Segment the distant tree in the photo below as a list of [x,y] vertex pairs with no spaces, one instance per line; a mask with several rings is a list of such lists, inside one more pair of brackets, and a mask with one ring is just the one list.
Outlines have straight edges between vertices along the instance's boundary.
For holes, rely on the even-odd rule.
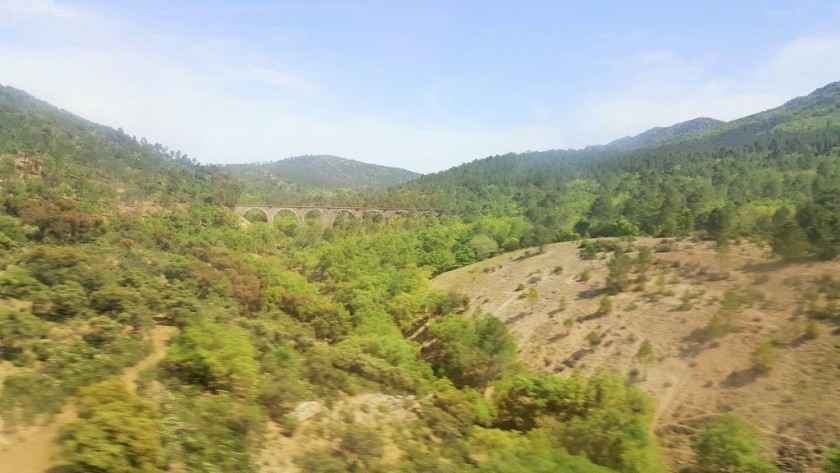
[[630,283],[629,277],[629,273],[632,267],[632,261],[623,250],[619,248],[614,253],[614,255],[608,263],[608,274],[606,284],[607,291],[612,294],[616,294],[625,290],[629,287]]
[[706,229],[710,237],[719,244],[723,244],[731,238],[731,233],[733,224],[731,210],[727,208],[715,208],[709,213]]
[[497,242],[491,238],[482,234],[478,234],[469,241],[469,246],[474,252],[477,259],[482,260],[497,253],[499,248]]
[[615,215],[615,208],[613,204],[612,197],[608,194],[602,194],[596,197],[591,206],[588,213],[588,217],[593,220],[604,221],[612,219]]
[[640,274],[643,279],[644,279],[647,272],[650,268],[653,262],[652,254],[650,247],[646,246],[642,246],[639,250],[635,263],[636,269]]
[[774,253],[786,258],[795,258],[805,255],[809,249],[808,239],[806,234],[800,225],[793,221],[787,221],[779,224],[772,232],[771,245]]

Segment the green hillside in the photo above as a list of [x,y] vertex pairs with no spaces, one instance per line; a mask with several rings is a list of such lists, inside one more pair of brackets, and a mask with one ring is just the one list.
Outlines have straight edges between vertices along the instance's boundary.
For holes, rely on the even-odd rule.
[[[609,258],[610,282],[594,291],[624,292],[630,267],[650,265],[641,252],[629,257],[629,241],[588,241],[588,237],[650,235],[714,240],[722,252],[740,238],[770,245],[780,258],[833,259],[840,250],[840,88],[836,83],[779,108],[636,150],[562,150],[491,157],[381,191],[332,191],[313,195],[322,201],[455,209],[443,218],[341,219],[330,229],[315,221],[294,225],[244,221],[229,208],[242,200],[270,199],[278,181],[271,164],[242,169],[202,166],[184,155],[73,116],[11,88],[0,90],[0,356],[4,360],[0,396],[0,435],[12,453],[0,452],[0,471],[14,462],[47,461],[49,471],[146,471],[248,472],[268,469],[310,472],[661,472],[667,466],[651,430],[655,407],[651,398],[618,373],[556,374],[528,369],[519,361],[517,345],[502,320],[476,310],[464,296],[432,289],[430,276],[520,248],[523,259],[540,255],[539,245],[581,237],[581,258]],[[727,417],[696,433],[697,471],[776,471],[760,449],[760,434]],[[802,314],[835,325],[840,319],[833,280],[821,282],[820,305],[803,305]],[[35,449],[27,425],[58,423],[55,452]],[[327,159],[356,179],[386,184],[370,168]],[[723,315],[744,303],[731,294],[718,301]],[[743,438],[733,458],[725,457],[733,438]],[[302,174],[313,159],[292,160]],[[533,298],[523,282],[522,299]],[[611,310],[606,292],[601,310]]]
[[322,198],[326,195],[331,198],[342,191],[366,191],[383,189],[407,182],[421,175],[404,169],[365,163],[335,156],[318,155],[293,157],[268,163],[232,164],[220,167],[226,172],[240,179],[244,186],[242,200],[249,203],[282,202],[302,202],[301,193],[311,200]]
[[[172,203],[199,200],[220,203],[235,203],[239,187],[209,167],[202,166],[182,152],[168,149],[166,146],[129,136],[122,131],[95,124],[52,106],[20,90],[0,85],[0,177],[8,186],[19,171],[28,186],[41,185],[38,194],[106,203],[147,201]],[[25,193],[32,194],[34,189],[28,188]]]
[[696,134],[704,130],[716,127],[725,122],[710,118],[702,117],[691,120],[666,127],[656,127],[634,136],[621,138],[602,146],[597,146],[589,147],[589,149],[606,148],[614,150],[630,150],[655,146],[687,136]]
[[[840,143],[840,83],[834,83],[773,109],[688,135],[677,136],[663,144],[634,150],[612,150],[604,147],[581,150],[557,150],[495,156],[422,177],[392,192],[390,198],[461,209],[467,215],[525,215],[536,230],[528,243],[558,241],[585,236],[648,234],[656,236],[683,235],[701,232],[714,238],[760,235],[767,239],[800,208],[806,213],[796,217],[814,245],[836,247],[838,237],[830,236],[836,224],[825,216],[836,204],[840,170],[837,148]],[[821,215],[819,224],[828,226],[820,231],[810,227],[817,222],[804,214],[812,211]],[[772,218],[783,209],[775,223]]]

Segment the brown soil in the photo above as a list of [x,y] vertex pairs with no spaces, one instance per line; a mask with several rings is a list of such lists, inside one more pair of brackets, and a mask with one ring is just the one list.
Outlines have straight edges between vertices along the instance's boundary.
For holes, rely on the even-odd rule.
[[[63,463],[59,457],[60,448],[56,441],[62,426],[77,420],[77,412],[73,402],[68,402],[60,413],[48,421],[39,424],[18,429],[13,435],[0,434],[0,471],[13,473],[60,473],[64,470]],[[157,326],[151,330],[150,339],[153,345],[153,352],[137,364],[124,370],[121,378],[132,392],[136,392],[137,388],[136,382],[139,375],[143,370],[156,364],[165,356],[167,342],[176,331],[175,327]]]
[[[840,441],[840,329],[826,322],[817,322],[820,335],[812,341],[803,336],[808,318],[802,309],[808,298],[817,298],[814,280],[825,275],[840,275],[839,262],[781,263],[766,250],[750,244],[737,245],[721,255],[709,243],[684,241],[670,244],[672,251],[653,254],[659,265],[649,271],[646,284],[612,296],[612,311],[605,315],[597,313],[607,274],[606,259],[580,260],[576,243],[549,244],[544,253],[525,256],[523,251],[507,254],[437,276],[432,283],[437,288],[458,291],[470,297],[473,306],[504,320],[520,344],[520,358],[533,369],[564,374],[606,369],[627,375],[629,380],[652,394],[657,404],[653,428],[674,471],[692,462],[691,436],[704,421],[729,411],[742,415],[767,437],[767,451],[784,471],[817,472],[821,453]],[[719,308],[725,290],[736,290],[747,302],[734,323],[732,332],[711,341],[702,337],[704,327]],[[774,338],[779,356],[768,372],[754,370],[753,355],[757,346]],[[645,363],[635,357],[643,340],[650,340],[655,358]],[[539,301],[529,302],[515,290],[520,283],[536,287]],[[636,240],[635,247],[660,245],[659,239]],[[586,338],[593,331],[601,335],[601,342],[594,347]],[[681,297],[687,292],[693,295],[690,308],[682,305]],[[584,268],[592,273],[588,283],[577,280]],[[559,298],[566,297],[566,310],[558,310]],[[574,322],[570,329],[563,325],[567,318]],[[563,267],[561,274],[551,274],[558,265]]]

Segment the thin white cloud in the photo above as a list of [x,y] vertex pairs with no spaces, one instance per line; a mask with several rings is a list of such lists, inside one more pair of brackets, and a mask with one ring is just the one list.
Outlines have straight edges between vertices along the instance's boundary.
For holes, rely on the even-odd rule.
[[579,131],[577,147],[589,143],[604,143],[623,136],[637,134],[655,126],[665,126],[701,116],[730,120],[778,106],[797,95],[804,95],[830,82],[840,80],[840,36],[807,36],[790,41],[747,74],[722,76],[714,67],[714,59],[701,60],[681,58],[671,52],[657,51],[643,53],[625,60],[607,64],[626,75],[626,86],[618,88],[607,96],[589,102],[584,108],[584,112],[574,126]]
[[4,17],[13,20],[50,19],[65,21],[77,21],[93,17],[83,10],[59,4],[50,0],[0,0],[0,14]]
[[276,160],[293,155],[325,153],[428,172],[491,155],[509,152],[589,145],[704,115],[722,119],[732,119],[781,104],[788,99],[840,78],[840,36],[806,36],[789,42],[746,75],[720,74],[716,56],[684,57],[676,49],[652,49],[602,65],[611,71],[609,89],[582,90],[567,107],[549,106],[564,92],[548,89],[529,100],[533,103],[516,123],[490,125],[456,107],[447,95],[432,88],[424,99],[424,106],[408,118],[397,111],[363,114],[350,108],[315,78],[307,76],[239,38],[188,37],[179,31],[155,31],[47,0],[21,1],[0,0],[0,25],[17,33],[15,43],[0,41],[1,82],[22,89],[84,117],[181,150],[205,162]]
[[277,70],[264,67],[250,66],[243,69],[230,70],[228,77],[233,81],[246,82],[255,82],[268,84],[286,90],[294,92],[308,93],[313,90],[313,86],[307,81],[300,77]]
[[805,37],[794,40],[781,49],[768,65],[760,71],[760,76],[783,88],[786,93],[802,94],[810,89],[816,88],[829,82],[840,80],[840,36],[836,37],[816,36],[818,37]]

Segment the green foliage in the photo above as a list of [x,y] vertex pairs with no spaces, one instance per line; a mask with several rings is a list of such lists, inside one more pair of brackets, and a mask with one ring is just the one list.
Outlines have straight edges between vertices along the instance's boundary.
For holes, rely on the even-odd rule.
[[581,272],[578,276],[578,280],[581,282],[587,282],[589,281],[591,277],[591,273],[589,269],[585,269],[581,271]]
[[730,332],[744,302],[742,297],[736,291],[728,290],[724,292],[720,308],[711,318],[705,329],[707,337],[716,338],[724,335]]
[[652,265],[653,263],[652,253],[651,252],[650,247],[643,246],[639,249],[635,264],[636,270],[643,276],[645,275]]
[[692,445],[696,453],[695,470],[699,472],[717,472],[724,471],[750,473],[774,472],[778,471],[769,460],[765,458],[761,452],[762,441],[756,429],[737,416],[727,415],[709,423],[699,434]]
[[573,473],[605,473],[611,470],[593,464],[584,458],[571,455],[553,446],[545,435],[536,432],[530,435],[492,429],[475,428],[470,438],[468,446],[471,458],[476,466],[473,471],[484,473],[516,473],[521,472],[550,473],[559,471]]
[[54,240],[65,243],[78,243],[92,240],[103,232],[103,222],[98,218],[85,211],[78,209],[74,202],[66,200],[53,200],[29,199],[19,204],[17,214],[24,223],[38,228],[36,238],[40,240]]
[[378,461],[382,457],[384,444],[380,433],[376,430],[362,424],[352,424],[347,426],[340,436],[339,448],[346,462],[352,471],[369,471]]
[[625,291],[630,286],[629,274],[632,267],[632,261],[622,249],[618,248],[607,265],[608,269],[608,274],[606,282],[606,288],[609,293],[614,294]]
[[258,432],[263,420],[255,406],[246,404],[227,393],[194,393],[189,390],[176,390],[171,392],[163,405],[162,426],[161,430],[166,453],[166,458],[169,464],[181,463],[189,472],[212,473],[233,471],[247,473],[255,471],[249,455],[248,433]]
[[644,340],[637,351],[636,358],[643,362],[648,363],[654,360],[654,353],[652,345],[649,340]]
[[130,393],[120,381],[114,379],[80,389],[77,404],[79,419],[62,430],[61,439],[64,456],[71,464],[71,469],[80,473],[99,472],[129,473],[134,472],[158,472],[162,465],[163,451],[159,434],[160,429],[157,410],[151,402]]
[[478,260],[482,260],[495,254],[498,252],[499,246],[494,239],[482,234],[474,236],[469,242],[469,245]]
[[421,353],[423,358],[431,364],[436,374],[449,378],[458,386],[470,386],[482,389],[490,382],[501,377],[504,372],[514,365],[516,352],[516,346],[508,334],[506,325],[493,316],[484,316],[471,320],[456,316],[447,316],[435,321],[428,327],[426,336],[428,340]]
[[758,346],[753,354],[753,368],[760,372],[766,372],[770,370],[776,362],[780,355],[777,348],[774,345],[772,341],[765,341],[758,345]]
[[827,473],[840,473],[840,447],[835,447],[827,452],[825,456],[825,461],[823,469]]
[[540,431],[544,432],[554,445],[576,455],[584,455],[591,461],[618,471],[637,472],[650,472],[662,470],[654,444],[646,429],[652,410],[649,399],[639,391],[627,387],[623,381],[617,377],[600,373],[589,379],[578,377],[558,377],[545,374],[517,376],[499,397],[497,425],[502,428],[529,431],[543,425]]
[[0,249],[11,249],[20,246],[25,243],[33,232],[31,227],[25,225],[18,219],[10,216],[0,215]]
[[693,305],[692,300],[693,300],[692,293],[686,290],[680,297],[680,305],[678,306],[678,310],[687,311],[692,309]]
[[254,348],[246,334],[236,327],[206,322],[205,323],[187,328],[174,342],[168,351],[164,365],[165,369],[175,377],[186,383],[195,384],[213,391],[224,390],[246,395],[256,384],[257,370]]
[[536,288],[533,286],[529,286],[525,294],[525,299],[529,305],[534,306],[538,302],[539,298]]
[[307,473],[346,473],[348,470],[348,466],[342,459],[337,457],[331,448],[313,448],[308,450],[294,459],[295,464]]
[[38,318],[27,312],[7,307],[0,307],[0,358],[13,361],[20,364],[27,364],[34,356],[33,351],[39,340],[46,338],[49,333],[49,326]]
[[605,295],[600,298],[599,302],[598,313],[604,315],[609,314],[612,310],[612,299],[607,295]]

